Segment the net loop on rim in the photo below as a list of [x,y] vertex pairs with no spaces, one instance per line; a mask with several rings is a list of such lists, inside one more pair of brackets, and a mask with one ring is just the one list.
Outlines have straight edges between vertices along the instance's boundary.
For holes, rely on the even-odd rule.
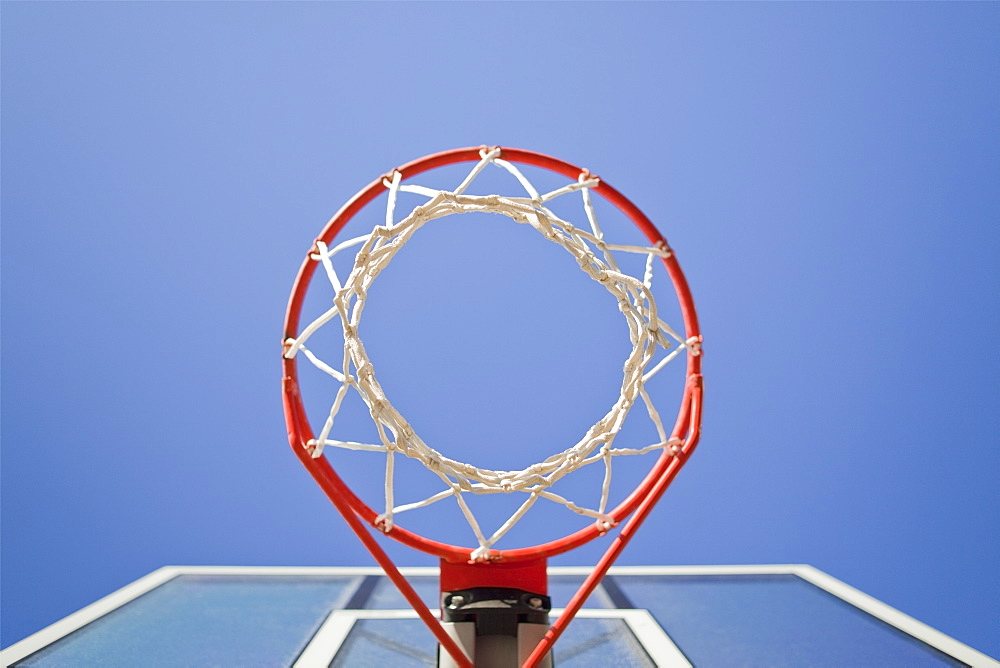
[[[385,222],[366,234],[340,243],[332,248],[318,240],[309,258],[321,264],[334,292],[333,306],[313,320],[297,337],[286,340],[285,356],[291,359],[302,353],[312,365],[340,384],[321,430],[308,444],[313,458],[319,458],[327,447],[385,453],[385,507],[374,523],[384,533],[392,530],[395,515],[454,498],[474,535],[479,546],[469,553],[470,562],[489,561],[492,547],[541,499],[561,505],[574,513],[592,518],[601,534],[614,527],[615,519],[607,513],[614,457],[646,454],[657,449],[676,456],[680,451],[681,439],[668,438],[658,412],[643,386],[681,353],[699,354],[701,337],[682,338],[660,318],[651,289],[653,259],[671,256],[665,242],[650,246],[608,243],[590,199],[590,189],[599,186],[601,180],[582,169],[576,181],[542,194],[513,163],[503,160],[499,147],[484,147],[479,151],[480,159],[454,190],[446,191],[405,183],[399,169],[381,178],[388,191]],[[627,324],[632,348],[623,365],[623,376],[618,400],[574,445],[520,471],[495,471],[452,459],[426,444],[385,395],[357,330],[372,282],[423,225],[438,218],[469,212],[500,214],[532,228],[570,253],[585,274],[602,285],[615,297]],[[445,489],[424,499],[398,505],[393,497],[396,453],[418,461],[440,480]],[[345,395],[354,389],[368,407],[379,436],[379,443],[365,444],[330,437]],[[583,507],[551,491],[552,485],[567,474],[601,461],[605,468],[600,499],[596,508]],[[497,494],[525,493],[524,503],[488,537],[463,499],[465,494]],[[616,448],[612,445],[632,407],[641,403],[658,434],[658,440],[641,448]],[[490,164],[504,169],[521,184],[527,196],[475,195],[465,194],[478,175]],[[312,335],[334,320],[339,320],[344,341],[343,356],[336,362],[323,360],[306,346]],[[587,225],[581,228],[557,216],[545,204],[573,193],[580,194]],[[645,270],[641,278],[622,272],[614,253],[645,255]],[[429,198],[397,222],[395,213],[400,191]],[[336,254],[358,246],[351,272],[342,279],[331,261]],[[653,363],[658,350],[668,351]]]

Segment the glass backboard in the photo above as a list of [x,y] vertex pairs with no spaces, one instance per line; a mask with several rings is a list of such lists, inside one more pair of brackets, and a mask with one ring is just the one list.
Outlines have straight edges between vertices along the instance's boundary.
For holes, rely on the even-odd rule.
[[[295,666],[436,666],[437,642],[386,577],[375,568],[218,567],[165,567],[1,652],[3,666]],[[807,565],[655,567],[614,567],[555,646],[554,661],[559,668],[630,666],[1000,666],[996,661]],[[590,570],[586,568],[549,568],[549,592],[556,617]],[[438,608],[437,570],[429,568],[402,569],[430,609]]]

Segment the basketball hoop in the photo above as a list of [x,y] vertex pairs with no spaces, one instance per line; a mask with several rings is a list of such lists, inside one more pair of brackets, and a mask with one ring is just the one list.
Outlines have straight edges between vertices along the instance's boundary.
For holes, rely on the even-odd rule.
[[[589,596],[696,447],[700,429],[702,399],[701,338],[692,297],[676,259],[660,232],[626,197],[589,172],[552,157],[519,149],[482,147],[447,151],[416,160],[378,179],[354,196],[328,223],[308,253],[296,279],[286,313],[283,356],[285,417],[293,450],[341,514],[445,648],[440,665],[470,666],[474,643],[462,629],[473,624],[481,646],[512,634],[511,656],[526,666],[541,666],[556,639]],[[630,344],[617,401],[575,442],[519,471],[494,470],[451,458],[423,440],[384,392],[358,331],[370,286],[421,227],[441,218],[472,212],[494,213],[531,228],[570,254],[583,272],[613,295],[627,324]],[[556,622],[547,627],[546,560],[619,528],[602,558]],[[379,533],[441,559],[442,623],[424,605],[374,537]],[[385,460],[385,504],[377,512],[344,482],[324,453],[333,448],[366,451]],[[556,504],[593,522],[536,546],[499,549],[497,545],[539,502]],[[477,545],[460,546],[412,532],[399,524],[398,516],[444,502],[457,502]],[[644,385],[677,358],[686,360],[682,397],[673,429],[668,432]],[[362,443],[336,437],[335,420],[348,393],[354,392],[365,402],[378,433],[378,442]],[[440,491],[422,499],[397,504],[395,490],[397,457],[419,462],[439,481]],[[297,361],[303,356],[333,383],[328,411],[314,422],[308,418],[300,389]],[[605,467],[599,503],[591,508],[552,491],[553,483],[590,465]],[[465,498],[493,494],[523,494],[524,502],[494,531],[484,531]],[[641,483],[613,507],[610,491],[613,459],[648,454],[656,458]],[[590,193],[598,193],[640,229],[649,245],[617,243],[603,231]],[[679,306],[682,327],[675,329],[663,320],[651,287],[654,263],[662,262]],[[363,235],[333,243],[346,224],[382,193],[387,193],[385,222]],[[468,161],[476,164],[454,189],[437,189],[411,183],[410,179],[430,170]],[[657,440],[632,447],[616,447],[615,442],[629,413],[643,412],[656,428]],[[473,194],[476,178],[486,169],[499,168],[514,176],[523,191],[510,194]],[[306,293],[315,278],[325,276],[334,304],[300,328]],[[313,334],[335,328],[343,339],[343,351],[327,360],[310,347]],[[541,193],[517,165],[539,167],[569,180],[563,186]],[[581,222],[573,223],[553,213],[553,201],[579,197]],[[401,192],[427,199],[403,217],[395,214]],[[645,271],[634,277],[620,267],[620,255],[644,257]],[[348,251],[355,253],[353,266],[347,272],[335,270],[333,257]]]

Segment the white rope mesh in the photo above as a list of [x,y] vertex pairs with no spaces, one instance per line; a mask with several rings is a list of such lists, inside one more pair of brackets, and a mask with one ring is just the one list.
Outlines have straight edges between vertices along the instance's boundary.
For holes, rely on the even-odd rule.
[[[642,454],[663,448],[672,455],[679,451],[680,440],[670,439],[643,385],[684,350],[697,356],[700,346],[696,340],[686,341],[660,319],[650,288],[654,258],[670,256],[666,247],[646,247],[607,243],[590,200],[590,190],[600,182],[585,171],[576,182],[547,193],[540,193],[514,165],[499,158],[499,149],[481,151],[482,158],[453,192],[402,183],[399,171],[383,181],[389,191],[385,223],[366,235],[343,242],[331,249],[319,241],[311,257],[322,265],[334,291],[334,306],[310,323],[296,339],[288,339],[285,355],[291,359],[301,352],[316,368],[332,377],[340,386],[319,434],[309,444],[313,457],[320,457],[327,446],[385,453],[385,509],[376,523],[384,531],[391,530],[395,515],[454,497],[480,546],[470,554],[470,561],[489,560],[492,546],[515,525],[540,498],[559,504],[576,513],[594,519],[603,532],[615,524],[607,512],[614,456]],[[496,213],[529,226],[570,253],[588,276],[602,284],[615,298],[627,322],[632,349],[626,360],[619,397],[609,411],[572,446],[520,471],[503,471],[477,467],[448,457],[427,445],[386,397],[357,331],[371,284],[418,229],[430,221],[450,215],[470,212]],[[398,505],[394,501],[394,460],[396,453],[418,461],[439,477],[444,489],[425,499]],[[367,405],[379,435],[379,444],[367,444],[330,438],[333,425],[347,392],[353,389]],[[563,476],[599,460],[606,466],[598,508],[582,507],[549,490]],[[525,502],[494,532],[486,537],[462,495],[516,492],[526,494]],[[613,443],[636,400],[641,400],[660,440],[641,448],[613,448]],[[491,163],[506,170],[522,184],[528,197],[465,194],[479,173]],[[338,364],[324,362],[306,347],[309,337],[333,319],[340,319],[344,342],[343,355]],[[581,194],[589,229],[581,229],[555,215],[544,204],[575,192]],[[646,255],[645,271],[641,279],[622,273],[614,257],[614,251]],[[413,209],[403,220],[393,222],[399,191],[426,196],[430,201]],[[330,259],[339,252],[360,245],[351,273],[342,281]],[[649,368],[658,349],[674,348]]]

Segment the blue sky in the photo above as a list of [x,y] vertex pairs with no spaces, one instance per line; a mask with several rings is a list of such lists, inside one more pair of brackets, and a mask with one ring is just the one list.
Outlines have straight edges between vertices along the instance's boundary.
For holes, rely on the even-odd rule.
[[[164,564],[369,565],[370,560],[288,450],[280,403],[280,339],[284,305],[298,264],[324,222],[355,191],[393,167],[436,150],[493,143],[542,151],[592,169],[631,197],[668,236],[691,282],[705,334],[706,415],[702,445],[620,562],[631,564],[809,563],[990,655],[999,656],[1000,492],[998,488],[1000,267],[1000,5],[993,3],[583,3],[249,3],[2,3],[2,644],[6,646]],[[433,345],[460,345],[465,323],[490,333],[459,365],[425,364],[399,385],[405,403],[429,399],[427,429],[518,429],[522,441],[574,418],[576,360],[594,354],[573,332],[589,329],[581,315],[526,372],[511,345],[553,298],[539,289],[536,302],[463,303],[457,313],[440,313],[444,344],[415,312],[395,332],[394,360],[434,360]],[[508,275],[520,256],[516,244],[483,250],[456,232],[475,261],[453,271]],[[484,414],[467,425],[450,403],[469,395]],[[588,546],[559,563],[593,563],[598,547]],[[426,557],[392,547],[401,563],[429,563]]]

